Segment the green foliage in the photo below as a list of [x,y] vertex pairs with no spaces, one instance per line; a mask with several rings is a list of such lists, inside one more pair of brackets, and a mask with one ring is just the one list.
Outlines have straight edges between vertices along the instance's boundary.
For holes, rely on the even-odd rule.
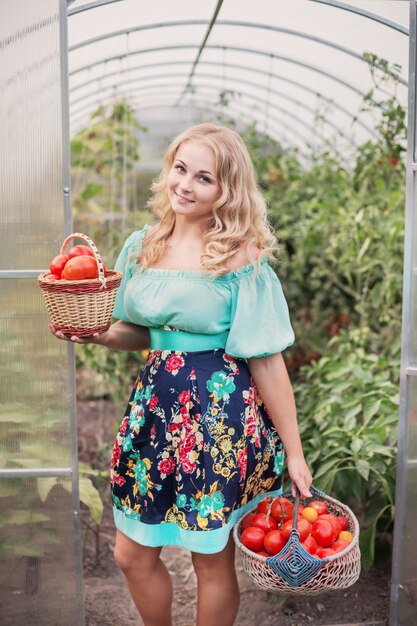
[[297,340],[294,349],[287,351],[286,359],[294,384],[304,448],[313,472],[315,485],[352,505],[359,516],[364,567],[373,564],[376,536],[391,529],[394,512],[402,287],[405,187],[405,167],[401,157],[406,145],[405,112],[397,100],[398,68],[371,54],[366,54],[374,87],[365,96],[362,108],[374,116],[377,137],[360,146],[350,163],[341,160],[336,148],[315,149],[303,166],[296,151],[283,152],[278,145],[250,130],[246,136],[257,170],[259,183],[268,201],[271,221],[279,236],[281,246],[276,271],[283,279],[285,292],[289,301]]
[[390,527],[394,516],[394,496],[396,461],[396,444],[399,397],[398,390],[398,377],[399,363],[370,352],[369,329],[344,331],[328,343],[332,353],[317,362],[301,368],[299,379],[293,386],[297,400],[301,435],[307,460],[313,473],[315,486],[327,493],[335,492],[340,500],[352,506],[358,515],[361,527],[365,530],[362,537],[362,546],[369,566],[373,553],[377,523],[384,528]]

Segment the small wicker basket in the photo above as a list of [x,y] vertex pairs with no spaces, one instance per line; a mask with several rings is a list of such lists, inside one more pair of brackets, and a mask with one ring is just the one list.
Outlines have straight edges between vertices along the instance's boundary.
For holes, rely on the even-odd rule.
[[76,238],[81,238],[91,247],[98,266],[98,278],[81,280],[55,280],[47,278],[48,273],[39,274],[38,280],[50,318],[56,329],[68,336],[75,335],[79,337],[83,337],[105,332],[110,327],[117,291],[123,274],[108,269],[105,277],[102,258],[94,242],[87,236],[81,233],[73,233],[65,239],[62,245],[60,254],[64,254],[69,242]]
[[[311,487],[313,497],[303,500],[305,506],[313,500],[321,500],[326,503],[329,513],[346,517],[349,524],[349,530],[353,536],[352,542],[342,551],[334,555],[322,559],[322,566],[317,573],[299,586],[292,586],[268,563],[268,559],[249,550],[240,542],[241,525],[246,516],[254,512],[256,508],[251,510],[241,518],[234,527],[233,534],[235,542],[241,554],[244,569],[254,583],[260,588],[267,591],[283,595],[315,595],[331,590],[344,589],[354,584],[359,577],[361,566],[361,556],[359,546],[359,527],[357,519],[349,507],[342,503]],[[295,501],[289,489],[282,495],[291,501]],[[275,558],[279,560],[281,552]]]

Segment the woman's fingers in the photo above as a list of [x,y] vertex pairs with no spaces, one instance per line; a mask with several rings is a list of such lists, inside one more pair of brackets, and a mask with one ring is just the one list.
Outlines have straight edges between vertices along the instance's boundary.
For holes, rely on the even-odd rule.
[[84,337],[79,337],[76,335],[72,335],[70,336],[66,335],[61,331],[56,328],[54,324],[49,324],[49,329],[54,336],[59,339],[72,342],[73,343],[81,344],[85,344],[93,342],[99,337],[99,333],[94,333],[93,335]]

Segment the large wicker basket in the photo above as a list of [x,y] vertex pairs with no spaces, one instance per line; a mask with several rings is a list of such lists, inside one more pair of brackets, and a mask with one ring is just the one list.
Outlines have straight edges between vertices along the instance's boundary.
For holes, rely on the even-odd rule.
[[102,258],[94,242],[87,236],[81,233],[74,233],[66,238],[61,247],[61,254],[65,254],[68,244],[75,238],[80,238],[90,245],[98,266],[98,278],[81,280],[55,280],[48,277],[48,273],[39,274],[38,280],[50,318],[56,329],[68,336],[74,335],[82,337],[105,332],[110,327],[117,291],[123,274],[108,269],[105,276]]
[[[250,551],[240,542],[241,525],[245,517],[257,509],[252,509],[239,520],[234,528],[233,534],[235,542],[241,554],[244,569],[256,586],[267,591],[282,594],[314,595],[335,589],[344,589],[354,584],[360,575],[361,557],[359,546],[359,527],[357,519],[349,507],[319,491],[312,488],[313,497],[302,501],[305,506],[313,500],[323,500],[327,505],[329,512],[346,517],[349,524],[349,530],[353,536],[353,540],[343,551],[322,560],[323,564],[319,572],[302,584],[296,587],[292,586],[271,567],[267,558]],[[289,490],[282,494],[291,501],[294,501]],[[279,553],[276,558],[279,559]]]

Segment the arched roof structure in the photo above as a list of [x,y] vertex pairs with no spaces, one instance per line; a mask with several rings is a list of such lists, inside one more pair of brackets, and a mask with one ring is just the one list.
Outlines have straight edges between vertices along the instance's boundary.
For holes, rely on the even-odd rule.
[[[368,64],[362,56],[368,51],[400,67],[398,98],[405,106],[407,99],[409,4],[407,0],[381,0],[341,2],[337,0],[293,0],[289,2],[238,0],[183,1],[177,3],[161,0],[145,4],[132,0],[75,0],[68,3],[71,133],[75,132],[87,122],[89,115],[99,106],[124,95],[136,109],[141,122],[148,126],[151,134],[166,134],[170,125],[173,133],[197,119],[211,119],[222,92],[230,94],[227,116],[241,123],[256,122],[260,130],[265,129],[284,145],[295,146],[302,152],[308,144],[339,137],[345,146],[361,143],[375,134],[372,113],[360,111],[363,97],[374,86]],[[325,121],[318,130],[316,118],[322,112]]]

